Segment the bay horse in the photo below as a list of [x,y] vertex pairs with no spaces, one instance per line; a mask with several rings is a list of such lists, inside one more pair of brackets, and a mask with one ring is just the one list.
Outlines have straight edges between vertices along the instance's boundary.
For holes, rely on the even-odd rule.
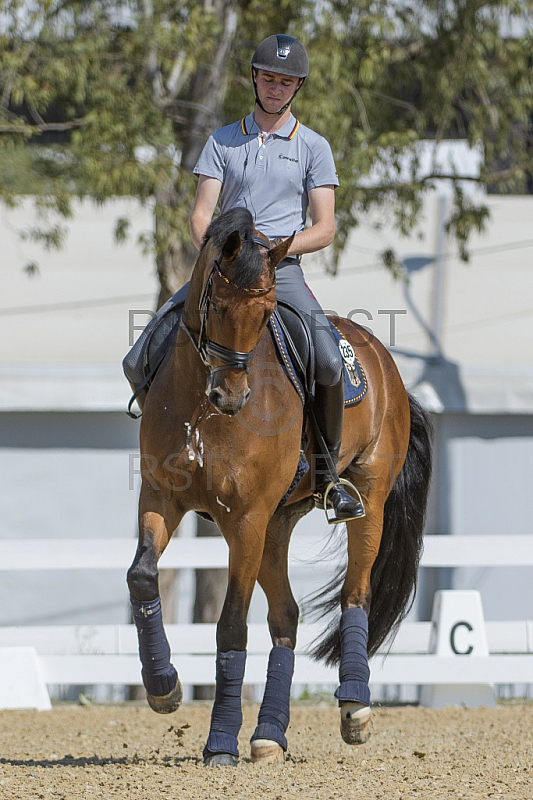
[[[138,638],[143,680],[149,705],[160,714],[176,710],[183,696],[163,627],[158,585],[158,561],[185,513],[192,510],[214,520],[230,547],[227,592],[217,627],[216,690],[209,734],[203,755],[205,765],[235,765],[238,760],[238,736],[242,721],[241,694],[246,656],[248,608],[257,580],[268,600],[268,622],[272,643],[263,700],[251,746],[252,761],[271,763],[284,761],[299,610],[288,580],[288,550],[291,533],[297,521],[314,506],[311,470],[282,503],[299,466],[303,426],[307,425],[307,460],[311,465],[316,448],[314,433],[303,413],[300,398],[279,363],[268,321],[276,306],[275,287],[276,267],[289,250],[290,239],[274,247],[254,227],[248,210],[236,208],[215,219],[210,225],[194,268],[177,335],[157,372],[145,400],[140,432],[142,486],[139,499],[139,545],[127,577]],[[373,654],[406,615],[415,588],[431,463],[429,423],[421,407],[407,393],[392,358],[384,346],[360,326],[336,317],[334,323],[356,352],[368,380],[368,391],[361,404],[346,409],[338,472],[353,483],[363,500],[367,516],[347,522],[347,564],[336,581],[315,597],[318,611],[336,608],[337,618],[316,646],[314,655],[338,666],[341,737],[349,744],[365,743],[371,733],[368,656]]]

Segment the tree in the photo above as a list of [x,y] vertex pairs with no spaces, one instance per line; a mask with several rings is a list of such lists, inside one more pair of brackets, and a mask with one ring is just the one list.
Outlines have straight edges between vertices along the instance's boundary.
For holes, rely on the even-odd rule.
[[[6,26],[0,41],[2,103],[0,125],[0,144],[8,160],[16,147],[56,141],[69,145],[58,152],[39,148],[35,164],[41,176],[40,212],[49,219],[54,212],[65,219],[71,215],[71,200],[74,194],[90,195],[99,204],[116,195],[132,195],[153,206],[154,231],[142,233],[140,244],[154,254],[160,286],[159,306],[187,280],[194,258],[187,222],[196,184],[191,172],[208,132],[224,122],[223,103],[233,73],[230,56],[235,48],[238,18],[264,11],[258,3],[235,0],[178,1],[144,0],[118,3],[107,0],[40,0],[33,6],[17,0],[3,0],[0,7]],[[56,222],[33,232],[48,247],[61,245],[61,227]],[[114,230],[119,241],[128,236],[129,220],[118,219]],[[2,199],[10,204],[16,201],[12,188],[4,182],[0,189]],[[276,22],[276,12],[269,12],[270,20]]]
[[[426,138],[462,137],[483,149],[484,163],[477,182],[494,190],[525,191],[531,180],[533,158],[531,124],[533,111],[532,42],[526,16],[532,5],[515,0],[429,0],[407,3],[402,0],[335,0],[261,3],[257,0],[122,0],[35,0],[0,0],[0,92],[0,159],[9,160],[16,148],[31,144],[43,194],[38,201],[43,215],[69,217],[72,194],[90,195],[100,204],[116,194],[130,194],[153,206],[154,228],[141,236],[141,244],[153,252],[161,288],[159,305],[187,279],[194,256],[186,224],[196,185],[191,170],[210,130],[245,113],[252,105],[249,58],[256,42],[276,29],[298,34],[308,45],[313,71],[296,104],[297,113],[331,141],[342,182],[337,194],[338,231],[329,266],[335,272],[337,260],[362,212],[374,207],[392,215],[396,226],[406,234],[415,226],[424,194],[445,177],[455,185],[455,206],[448,225],[467,255],[466,244],[471,229],[482,226],[487,212],[467,199],[458,173],[420,172],[420,141]],[[56,221],[32,233],[48,247],[61,244],[61,225]],[[3,201],[15,203],[14,190],[5,179],[0,186]],[[114,228],[119,241],[129,234],[129,221],[121,218]],[[515,39],[503,35],[516,24]],[[50,142],[64,143],[59,150],[50,150]],[[385,261],[394,268],[394,257],[385,253]]]

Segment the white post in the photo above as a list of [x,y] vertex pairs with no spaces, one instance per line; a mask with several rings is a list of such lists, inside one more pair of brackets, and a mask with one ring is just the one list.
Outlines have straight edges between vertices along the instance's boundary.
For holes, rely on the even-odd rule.
[[51,704],[49,694],[41,670],[37,653],[34,647],[0,647],[0,709],[24,709],[51,710]]
[[[442,590],[435,593],[432,616],[432,627],[429,652],[441,657],[473,658],[489,656],[481,597],[479,591]],[[461,705],[469,707],[487,706],[494,707],[495,703],[493,688],[490,684],[437,684],[422,686],[420,705],[431,707],[443,707],[449,705]]]

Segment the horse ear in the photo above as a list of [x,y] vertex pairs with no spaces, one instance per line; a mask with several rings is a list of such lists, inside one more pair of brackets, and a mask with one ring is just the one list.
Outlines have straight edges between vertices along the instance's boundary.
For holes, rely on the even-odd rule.
[[227,236],[222,249],[222,255],[224,260],[228,261],[232,261],[239,255],[242,245],[240,235],[237,229]]
[[268,251],[268,257],[272,268],[275,269],[278,264],[284,259],[293,241],[295,235],[294,233],[289,237]]

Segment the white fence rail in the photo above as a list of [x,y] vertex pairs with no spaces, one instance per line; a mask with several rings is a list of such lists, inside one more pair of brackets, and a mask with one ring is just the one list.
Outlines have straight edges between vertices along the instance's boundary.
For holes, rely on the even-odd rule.
[[[488,622],[486,627],[490,656],[465,658],[436,656],[428,653],[431,623],[404,622],[387,659],[378,654],[372,661],[372,684],[533,684],[533,621]],[[83,626],[0,627],[0,647],[34,646],[37,655],[46,684],[137,684],[141,682],[136,633],[133,625]],[[132,539],[51,540],[20,539],[2,541],[1,571],[42,570],[117,569],[126,570],[133,558],[135,543]],[[533,536],[511,536],[426,536],[422,567],[509,566],[533,566]],[[183,684],[211,684],[214,676],[215,625],[169,625],[166,630]],[[160,567],[170,569],[219,568],[227,566],[227,547],[222,537],[197,539],[179,538],[171,541],[160,562]],[[320,630],[320,625],[302,625],[299,634],[294,684],[328,684],[336,682],[336,671],[314,662],[304,653]],[[252,684],[264,682],[270,640],[266,625],[250,625],[246,682]],[[292,564],[309,565],[309,547],[304,538],[298,538],[291,547]]]
[[[3,540],[0,569],[9,571],[24,570],[127,569],[132,562],[136,543],[131,539],[111,539],[31,539]],[[517,566],[533,566],[533,536],[515,535],[501,536],[451,536],[427,535],[425,540],[421,566],[426,567]],[[160,568],[181,569],[221,568],[227,566],[228,548],[223,537],[178,538],[171,540],[160,561]],[[309,546],[304,537],[295,537],[291,545],[291,559],[309,561]]]
[[[371,684],[406,684],[528,683],[533,681],[533,621],[486,622],[490,658],[439,658],[428,654],[431,623],[406,622],[402,627],[387,658],[378,654],[371,662]],[[133,625],[84,626],[5,627],[0,629],[0,647],[34,646],[38,654],[46,684],[141,684],[136,632]],[[214,673],[215,624],[167,625],[166,629],[175,662],[184,685],[213,684]],[[336,670],[314,662],[304,653],[321,630],[321,625],[301,625],[299,631],[294,684],[331,684],[337,681]],[[251,624],[249,630],[246,684],[264,683],[268,653],[271,645],[267,627],[263,624]]]

